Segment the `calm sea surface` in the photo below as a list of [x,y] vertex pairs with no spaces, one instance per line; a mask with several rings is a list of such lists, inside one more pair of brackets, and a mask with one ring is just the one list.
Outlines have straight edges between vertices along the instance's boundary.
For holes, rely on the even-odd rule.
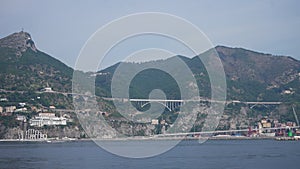
[[111,154],[100,148],[96,144],[91,141],[65,142],[61,143],[27,143],[5,142],[0,142],[0,169],[33,169],[37,168],[62,169],[120,169],[124,168],[129,169],[179,169],[183,168],[190,169],[211,169],[215,168],[226,169],[252,169],[256,168],[269,169],[300,169],[300,141],[286,141],[264,140],[210,140],[203,144],[199,144],[195,139],[190,141],[183,141],[173,149],[161,155],[155,157],[142,159],[133,159],[121,157]]

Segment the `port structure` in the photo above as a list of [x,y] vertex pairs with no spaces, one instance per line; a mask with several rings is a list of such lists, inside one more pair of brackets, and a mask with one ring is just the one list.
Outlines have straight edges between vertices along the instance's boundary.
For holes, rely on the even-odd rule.
[[[160,137],[177,136],[181,136],[194,135],[211,134],[225,133],[242,132],[246,132],[250,130],[248,129],[238,129],[234,130],[221,130],[207,131],[193,132],[177,133],[167,133],[155,135],[156,137]],[[270,130],[287,129],[299,129],[300,127],[300,126],[294,126],[292,127],[288,126],[286,127],[272,127],[272,128],[252,129],[252,131],[256,131],[260,130],[265,131]]]

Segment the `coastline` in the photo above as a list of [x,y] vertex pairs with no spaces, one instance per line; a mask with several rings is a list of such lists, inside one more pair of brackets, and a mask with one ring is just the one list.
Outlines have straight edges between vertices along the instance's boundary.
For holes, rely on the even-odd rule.
[[46,142],[50,143],[55,142],[70,142],[89,141],[150,141],[171,140],[289,140],[287,139],[279,139],[282,137],[252,137],[238,136],[240,137],[232,136],[226,136],[224,137],[137,137],[117,138],[89,138],[79,139],[75,138],[59,139],[55,138],[41,139],[34,140],[26,139],[21,140],[19,139],[0,139],[0,143],[3,142]]

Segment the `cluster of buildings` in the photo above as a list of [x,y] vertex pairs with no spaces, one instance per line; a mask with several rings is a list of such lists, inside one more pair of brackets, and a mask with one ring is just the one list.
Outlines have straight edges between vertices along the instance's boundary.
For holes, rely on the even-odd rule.
[[[21,102],[16,105],[18,106],[14,105],[4,106],[5,107],[0,106],[0,116],[10,116],[15,112],[25,112],[27,111],[26,104],[27,103]],[[0,102],[8,102],[8,99],[6,98],[0,98]]]
[[[67,125],[67,122],[71,122],[72,120],[69,116],[65,114],[61,116],[56,116],[56,114],[54,113],[48,112],[48,110],[52,110],[57,108],[54,106],[50,106],[46,109],[47,108],[40,109],[34,106],[29,106],[25,104],[27,103],[19,103],[15,105],[4,106],[4,107],[0,106],[0,116],[10,116],[14,115],[15,116],[15,120],[20,122],[20,125],[28,124],[31,126],[38,127],[47,126],[64,125],[62,126]],[[48,87],[43,89],[44,92],[53,92],[52,88]],[[8,98],[0,98],[1,103],[2,102],[8,102]],[[36,115],[32,117],[31,112],[41,112]],[[25,113],[30,113],[31,114],[27,114]],[[29,108],[30,110],[26,109]]]
[[[49,109],[56,109],[56,107],[52,105],[51,105],[47,108],[38,108],[35,106],[29,106],[25,103],[24,102],[20,102],[20,103],[14,105],[4,106],[5,107],[0,106],[0,116],[12,116],[14,112],[15,113],[19,113],[34,112],[43,112],[48,110]],[[0,98],[0,102],[8,102],[8,99],[6,98]],[[40,99],[40,97],[37,97],[37,99]],[[50,87],[49,90],[51,89]],[[47,89],[46,87],[45,89]]]
[[[14,113],[19,112],[25,112],[27,111],[26,104],[27,103],[18,103],[18,104],[16,107],[15,105],[2,107],[1,105],[0,108],[0,116],[10,116]],[[47,87],[41,90],[43,92],[53,92],[53,91],[51,87]],[[35,106],[31,106],[31,110],[37,112],[42,111],[41,109],[37,109]],[[4,97],[2,98],[0,98],[0,102],[8,102],[8,99]],[[48,107],[50,108],[48,109],[55,109],[56,107],[52,105]],[[40,97],[37,97],[37,99],[40,99]]]
[[47,109],[41,109],[34,106],[29,107],[30,110],[28,110],[28,108],[24,106],[20,106],[20,104],[22,105],[26,103],[19,103],[19,105],[17,106],[6,106],[4,107],[0,106],[0,116],[12,116],[14,112],[15,113],[22,113],[20,112],[24,113],[25,111],[25,113],[30,111],[31,112],[40,112],[47,111],[49,109],[56,109],[56,107],[54,106],[49,106],[49,108]]
[[295,122],[290,122],[290,121],[282,123],[277,120],[273,120],[266,118],[262,118],[257,124],[257,128],[256,126],[253,130],[251,127],[249,129],[248,136],[253,137],[263,136],[272,137],[279,136],[277,137],[294,136],[300,135],[300,131],[296,129],[295,129],[297,125]]
[[18,108],[15,106],[11,106],[1,107],[0,105],[0,112],[1,116],[10,116],[15,112],[23,112],[27,111],[27,108],[23,106],[22,108],[22,106],[19,108]]

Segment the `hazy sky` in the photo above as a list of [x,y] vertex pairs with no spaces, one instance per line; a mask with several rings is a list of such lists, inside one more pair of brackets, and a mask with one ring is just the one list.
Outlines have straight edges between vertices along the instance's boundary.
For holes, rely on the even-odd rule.
[[73,67],[80,50],[87,40],[97,29],[113,20],[126,15],[138,12],[160,12],[169,13],[184,18],[199,27],[208,37],[214,45],[222,45],[234,47],[240,47],[277,55],[288,55],[300,59],[300,52],[299,48],[300,44],[300,1],[276,0],[271,1],[267,0],[248,1],[210,0],[206,1],[192,0],[178,1],[174,0],[166,1],[157,0],[145,1],[122,1],[69,1],[65,0],[61,1],[57,0],[46,1],[32,0],[1,0],[0,3],[0,38],[4,37],[14,32],[19,32],[21,28],[30,33],[38,48],[62,61],[68,65]]

